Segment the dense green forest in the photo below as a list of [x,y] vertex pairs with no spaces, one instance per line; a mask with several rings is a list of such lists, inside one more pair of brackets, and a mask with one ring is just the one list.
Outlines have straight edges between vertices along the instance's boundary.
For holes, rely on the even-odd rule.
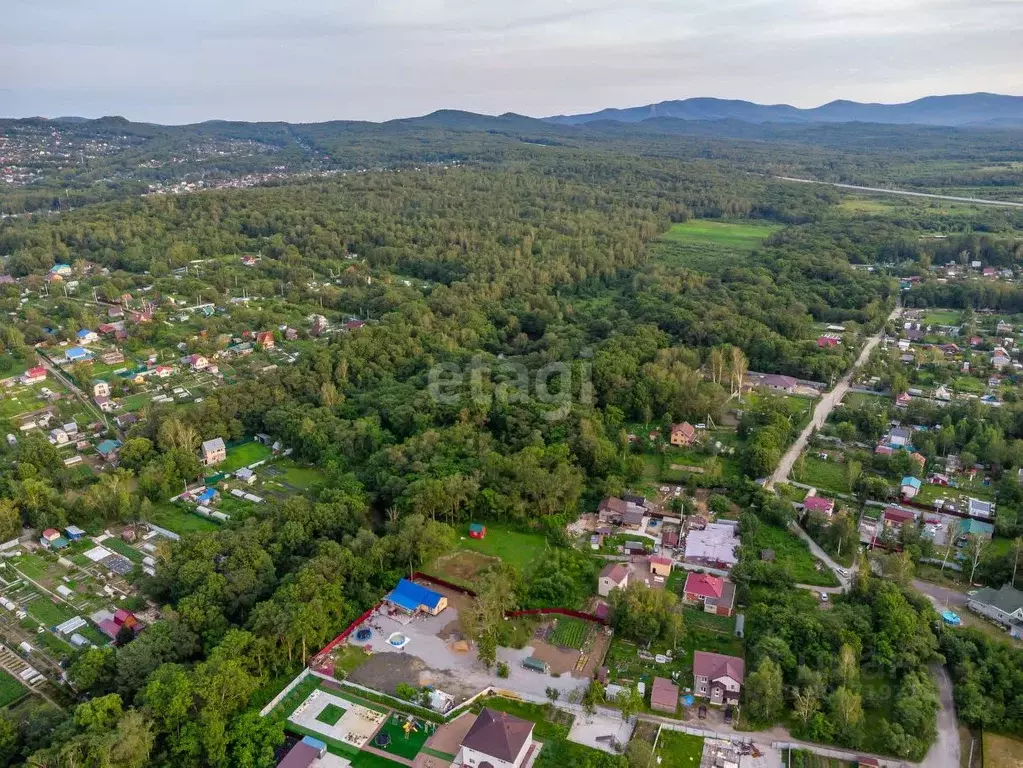
[[[93,286],[106,297],[150,287],[164,294],[225,304],[240,291],[238,272],[225,259],[258,252],[260,261],[240,286],[274,301],[206,322],[204,335],[274,324],[290,306],[374,319],[362,329],[307,348],[295,363],[239,380],[188,406],[147,406],[144,419],[127,433],[119,468],[86,483],[72,476],[48,441],[28,437],[2,449],[0,523],[40,527],[151,519],[152,511],[198,472],[198,442],[268,432],[324,474],[309,493],[265,504],[242,522],[185,537],[162,555],[155,576],[138,579],[165,617],[122,646],[82,651],[67,670],[78,698],[66,718],[42,706],[18,722],[0,717],[0,759],[46,766],[266,766],[282,738],[281,723],[254,714],[318,649],[404,575],[454,547],[456,523],[483,518],[546,533],[553,549],[543,562],[545,578],[520,590],[523,605],[573,600],[572,585],[592,576],[567,545],[563,526],[606,494],[622,493],[643,474],[643,460],[628,442],[629,424],[722,417],[731,393],[726,382],[703,376],[715,353],[739,349],[748,369],[828,382],[848,367],[856,348],[820,349],[815,341],[821,323],[846,323],[855,335],[878,330],[896,300],[897,282],[889,275],[853,267],[897,257],[918,263],[921,217],[887,218],[882,226],[841,212],[839,196],[826,188],[795,187],[737,170],[739,154],[762,168],[797,162],[796,144],[615,137],[612,128],[581,133],[510,120],[496,133],[487,118],[383,126],[211,126],[217,138],[255,141],[285,153],[304,141],[345,167],[391,167],[249,189],[137,198],[133,180],[96,194],[82,190],[72,211],[0,222],[0,253],[7,272],[37,287],[52,264],[90,262],[108,270]],[[759,602],[749,621],[760,636],[749,663],[773,697],[776,678],[817,702],[801,726],[805,736],[917,758],[930,742],[935,691],[922,670],[938,656],[928,610],[895,585],[863,576],[856,591],[830,613],[810,619],[789,592]],[[741,424],[743,477],[732,484],[757,514],[743,524],[784,524],[786,518],[747,482],[770,471],[797,429],[790,415],[768,403],[747,411]],[[770,222],[779,230],[734,258],[695,261],[660,238],[673,226],[697,218]],[[57,300],[55,316],[21,311],[2,340],[13,351],[96,320],[81,302]],[[169,153],[198,134],[135,130],[111,121],[110,128]],[[894,156],[937,151],[949,133],[935,130]],[[547,397],[536,396],[532,381],[551,363],[563,366]],[[779,577],[750,566],[741,584],[750,595]],[[30,208],[46,196],[25,187],[6,198],[5,206]],[[437,368],[461,372],[463,385],[436,396]],[[1001,138],[961,137],[1001,158]],[[873,684],[894,686],[896,711],[886,711]],[[1,295],[6,311],[18,310],[19,288],[6,285]],[[861,681],[849,670],[872,659],[877,680]],[[884,728],[868,734],[862,710],[878,710]],[[147,343],[169,333],[157,323],[138,332]],[[204,351],[205,340],[188,338],[188,351]],[[174,272],[201,261],[201,272]],[[850,662],[835,673],[834,654]]]

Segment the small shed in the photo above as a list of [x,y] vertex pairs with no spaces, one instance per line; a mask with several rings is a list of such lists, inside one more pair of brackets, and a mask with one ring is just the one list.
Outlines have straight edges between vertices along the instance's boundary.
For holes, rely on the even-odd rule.
[[744,625],[745,621],[744,614],[737,614],[736,619],[734,632],[736,637],[740,638],[744,638]]
[[69,525],[65,528],[65,532],[69,540],[74,541],[80,540],[84,536],[86,532],[78,526],[73,525]]
[[471,538],[478,539],[484,539],[486,535],[486,529],[485,525],[478,523],[471,523],[469,527],[469,534]]
[[655,677],[653,683],[651,694],[650,707],[652,709],[673,714],[677,709],[679,701],[679,688],[667,678]]

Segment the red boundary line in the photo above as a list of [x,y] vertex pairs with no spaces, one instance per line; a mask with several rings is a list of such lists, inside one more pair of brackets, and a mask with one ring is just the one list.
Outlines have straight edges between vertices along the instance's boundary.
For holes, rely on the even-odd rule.
[[[609,622],[591,613],[558,607],[549,608],[527,609],[506,612],[506,618],[513,618],[521,616],[557,614],[587,620],[607,627]],[[383,604],[379,601],[350,624],[333,640],[310,659],[309,666],[316,667],[316,660],[332,651],[344,642],[358,626],[365,621]],[[457,585],[434,576],[417,571],[412,574],[412,578],[429,582],[436,584],[468,596],[475,597],[476,593],[471,589]]]

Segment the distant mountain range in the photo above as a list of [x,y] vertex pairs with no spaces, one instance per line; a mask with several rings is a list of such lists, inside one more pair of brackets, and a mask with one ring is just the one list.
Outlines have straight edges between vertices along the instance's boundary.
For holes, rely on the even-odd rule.
[[1023,126],[1023,97],[985,93],[931,96],[900,104],[861,103],[845,100],[834,101],[815,108],[803,109],[787,105],[763,105],[747,101],[710,98],[691,98],[622,109],[611,108],[587,114],[561,115],[544,118],[547,122],[566,125],[576,125],[603,121],[637,123],[652,119],[667,118],[696,121],[736,120],[749,123],[841,123],[856,122],[905,125],[913,124],[943,126]]

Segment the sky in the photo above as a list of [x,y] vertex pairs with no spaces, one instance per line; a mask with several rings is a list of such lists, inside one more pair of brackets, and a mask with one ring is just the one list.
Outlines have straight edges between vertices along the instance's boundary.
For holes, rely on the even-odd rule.
[[133,120],[178,124],[211,119],[314,121],[337,119],[383,120],[423,114],[444,108],[495,114],[514,112],[535,116],[592,111],[701,95],[810,107],[838,98],[896,103],[928,95],[982,91],[1023,95],[1023,0],[483,0],[169,0],[4,0],[0,26],[0,116],[120,115]]

